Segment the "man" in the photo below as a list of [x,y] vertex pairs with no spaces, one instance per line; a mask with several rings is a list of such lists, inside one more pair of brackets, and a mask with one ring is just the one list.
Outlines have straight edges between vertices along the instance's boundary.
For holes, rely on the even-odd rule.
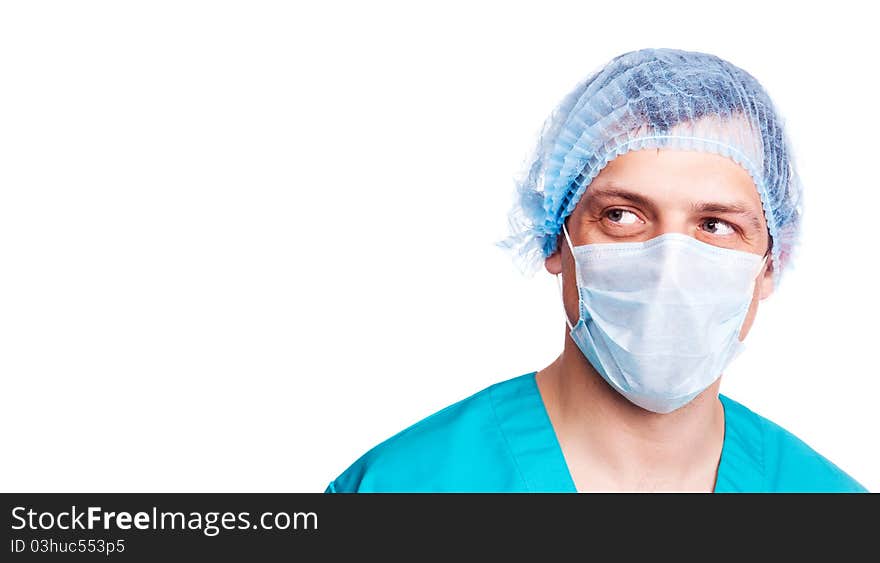
[[528,268],[540,263],[559,280],[569,330],[560,356],[545,369],[499,382],[428,417],[374,447],[328,485],[327,492],[606,491],[805,491],[858,492],[866,489],[795,436],[718,392],[723,370],[740,353],[761,301],[773,291],[796,243],[800,220],[800,186],[782,124],[766,92],[750,74],[713,55],[669,49],[645,49],[620,55],[578,85],[548,119],[528,172],[519,185],[519,203],[511,213],[512,236],[505,242]]

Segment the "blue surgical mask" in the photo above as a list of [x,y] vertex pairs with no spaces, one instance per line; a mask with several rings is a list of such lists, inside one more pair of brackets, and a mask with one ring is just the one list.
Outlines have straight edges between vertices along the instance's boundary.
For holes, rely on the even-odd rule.
[[564,225],[564,234],[574,259],[579,299],[579,318],[574,326],[566,317],[572,339],[597,372],[616,390],[634,404],[656,413],[669,413],[687,404],[721,376],[722,372],[745,347],[738,337],[752,300],[757,276],[763,268],[767,256],[713,246],[681,233],[667,233],[643,242],[631,243],[604,243],[573,246]]

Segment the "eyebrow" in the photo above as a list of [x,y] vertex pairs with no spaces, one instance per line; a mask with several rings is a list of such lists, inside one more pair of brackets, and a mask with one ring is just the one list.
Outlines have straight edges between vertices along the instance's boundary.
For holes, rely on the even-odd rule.
[[655,208],[654,202],[640,194],[622,189],[609,187],[607,188],[590,188],[587,191],[591,198],[619,198],[628,200],[638,205],[645,207]]
[[[713,213],[738,215],[744,218],[757,232],[763,229],[759,218],[745,202],[732,202],[726,203],[705,201],[692,202],[691,208],[693,212],[702,213]],[[632,202],[637,205],[654,209],[656,205],[654,201],[638,193],[612,186],[606,187],[597,187],[586,190],[592,198],[621,198]]]
[[745,203],[739,202],[724,203],[699,201],[692,204],[692,210],[701,213],[709,213],[732,214],[740,215],[750,223],[757,232],[763,229],[759,218]]

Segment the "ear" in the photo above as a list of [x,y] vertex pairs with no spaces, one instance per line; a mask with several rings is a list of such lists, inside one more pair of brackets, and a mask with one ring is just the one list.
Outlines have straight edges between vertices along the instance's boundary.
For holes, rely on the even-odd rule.
[[759,299],[763,300],[772,294],[774,287],[775,264],[772,257],[768,257],[766,264],[765,264],[763,272],[760,277],[759,284],[760,292]]
[[556,275],[562,273],[562,267],[561,246],[551,255],[545,259],[545,269],[551,274]]

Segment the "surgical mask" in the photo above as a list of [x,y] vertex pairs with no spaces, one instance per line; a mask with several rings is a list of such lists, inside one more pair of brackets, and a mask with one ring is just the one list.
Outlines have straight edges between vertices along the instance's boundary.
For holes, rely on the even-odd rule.
[[752,253],[717,247],[680,233],[667,233],[643,242],[573,245],[563,224],[563,230],[574,260],[579,299],[579,319],[573,327],[566,314],[571,337],[583,354],[608,384],[634,404],[656,413],[669,413],[688,403],[715,381],[744,347],[738,336],[752,300],[756,279],[767,258]]

